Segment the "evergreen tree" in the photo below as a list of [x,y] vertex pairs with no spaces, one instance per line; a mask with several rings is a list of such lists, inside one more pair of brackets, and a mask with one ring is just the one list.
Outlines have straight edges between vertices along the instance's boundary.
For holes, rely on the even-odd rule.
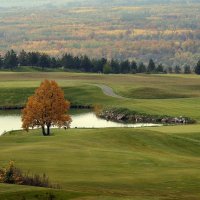
[[74,65],[74,63],[73,56],[69,54],[64,54],[62,58],[61,59],[62,64],[64,68],[67,68],[72,69]]
[[130,72],[130,64],[129,60],[124,60],[126,61],[123,61],[120,63],[121,73],[125,73],[123,74],[128,73]]
[[102,73],[103,72],[103,68],[106,63],[107,63],[107,59],[103,58],[99,59],[97,59],[93,60],[93,71],[98,73]]
[[164,71],[164,68],[162,64],[159,64],[157,68],[156,67],[156,72],[161,73],[165,72]]
[[191,74],[191,69],[189,65],[185,65],[184,68],[184,74]]
[[134,61],[132,61],[130,65],[130,72],[133,73],[137,73],[137,72],[138,68],[137,70],[138,67],[136,62]]
[[5,55],[4,59],[4,63],[5,67],[12,70],[17,67],[18,63],[17,56],[14,50],[12,50],[8,51]]
[[39,63],[38,64],[41,68],[42,66],[43,71],[45,67],[46,68],[50,67],[50,59],[48,55],[44,54],[42,54],[39,59]]
[[28,62],[27,53],[23,50],[19,53],[18,57],[18,61],[20,66],[27,66]]
[[180,74],[181,73],[181,69],[180,66],[176,65],[174,69],[174,71],[176,74]]
[[137,69],[138,73],[145,73],[147,71],[146,67],[142,61],[140,64],[139,62],[138,71]]
[[149,63],[147,69],[148,74],[149,73],[151,73],[155,72],[156,68],[155,64],[152,58],[151,60],[150,58]]
[[195,67],[195,70],[194,70],[196,74],[200,75],[200,59]]
[[38,66],[40,58],[40,53],[38,52],[29,52],[27,55],[27,65],[32,66]]
[[[74,56],[71,54],[66,53],[60,58],[53,57],[46,54],[42,54],[38,52],[27,52],[23,50],[17,56],[14,50],[9,50],[2,59],[0,54],[0,68],[6,68],[12,70],[19,65],[22,66],[38,66],[43,68],[43,69],[48,67],[55,68],[63,67],[84,72],[111,73],[116,73],[114,74],[123,73],[146,73],[144,72],[153,73],[173,73],[173,70],[176,74],[181,73],[181,69],[178,65],[173,68],[172,67],[164,68],[162,64],[158,64],[157,68],[152,58],[150,59],[147,68],[142,62],[138,64],[134,61],[130,62],[129,60],[123,60],[120,62],[114,58],[109,62],[106,58],[94,59],[89,58],[87,55],[83,56]],[[187,74],[191,73],[191,68],[186,64],[183,68],[183,73]],[[200,74],[200,59],[194,69],[195,73]]]
[[79,57],[77,56],[75,56],[74,59],[74,66],[76,69],[80,69],[81,63],[81,61]]
[[3,67],[3,59],[1,55],[0,56],[0,69],[4,68]]
[[84,55],[86,56],[82,57],[81,62],[81,69],[86,72],[91,72],[93,69],[92,70],[93,66],[90,59],[89,60],[88,56]]
[[116,74],[120,73],[120,65],[118,61],[113,59],[112,59],[110,63],[110,65],[114,74],[115,72]]
[[60,64],[60,63],[59,59],[57,59],[54,57],[50,58],[49,57],[50,61],[49,59],[50,65],[49,67],[53,68],[57,68],[61,67]]

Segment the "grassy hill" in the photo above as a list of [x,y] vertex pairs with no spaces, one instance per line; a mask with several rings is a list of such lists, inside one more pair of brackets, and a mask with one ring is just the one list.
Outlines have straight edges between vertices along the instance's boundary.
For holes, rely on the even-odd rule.
[[[71,73],[57,72],[42,73],[40,72],[0,72],[0,106],[7,106],[24,105],[30,95],[33,94],[35,88],[39,86],[40,82],[45,79],[49,79],[56,80],[65,92],[65,97],[70,100],[72,104],[81,105],[91,105],[100,104],[104,106],[110,106],[123,108],[127,108],[131,111],[137,111],[141,113],[160,115],[181,116],[185,116],[190,117],[198,121],[200,120],[200,95],[199,91],[200,83],[200,78],[196,75],[148,75],[144,74],[140,75],[114,75],[92,74]],[[126,99],[118,99],[104,95],[101,89],[94,84],[104,84],[110,86],[118,94],[128,98]]]
[[[24,171],[40,174],[46,173],[52,182],[60,185],[63,189],[57,190],[32,187],[0,184],[0,199],[5,200],[17,199],[22,200],[38,200],[49,199],[64,200],[68,199],[87,200],[169,200],[199,200],[200,191],[200,174],[199,170],[200,158],[200,124],[184,126],[168,126],[162,127],[133,129],[129,128],[91,129],[53,130],[52,137],[43,137],[38,129],[28,133],[21,131],[12,132],[12,134],[0,137],[0,166],[5,166],[10,160],[14,160],[17,166]],[[65,95],[73,104],[90,105],[101,104],[105,106],[121,107],[151,114],[166,114],[174,116],[184,115],[196,119],[199,123],[200,117],[200,95],[199,90],[200,78],[196,75],[113,75],[49,72],[0,72],[0,106],[23,105],[43,79],[49,79],[56,80],[65,91]],[[117,94],[127,97],[127,99],[119,99],[107,96],[94,84],[103,84],[112,87]]]
[[200,147],[199,126],[187,126],[187,128],[183,127],[176,128],[172,127],[149,128],[135,129],[96,129],[60,130],[54,130],[52,137],[42,137],[39,130],[32,131],[28,134],[24,132],[15,132],[10,135],[0,137],[0,151],[1,165],[5,165],[10,160],[14,160],[17,166],[26,171],[30,170],[31,173],[47,174],[52,182],[60,184],[63,188],[60,190],[50,190],[32,187],[22,186],[15,186],[0,184],[0,199],[41,199],[50,194],[55,196],[55,199],[95,199],[104,200],[121,199],[152,200],[175,200],[173,199],[186,200],[191,199],[198,200],[200,193],[200,176],[199,167],[200,161],[199,157]]

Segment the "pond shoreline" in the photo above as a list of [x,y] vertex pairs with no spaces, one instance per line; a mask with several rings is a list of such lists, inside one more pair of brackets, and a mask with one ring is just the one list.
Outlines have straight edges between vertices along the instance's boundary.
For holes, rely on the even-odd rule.
[[151,115],[139,113],[132,111],[127,110],[129,109],[121,108],[105,108],[95,114],[98,116],[98,117],[103,119],[116,122],[131,123],[149,123],[166,125],[170,124],[173,125],[177,125],[192,124],[196,123],[196,121],[188,117],[180,116],[177,117],[167,116]]
[[[96,116],[102,119],[109,121],[121,123],[134,123],[132,124],[141,123],[153,123],[165,125],[168,124],[175,124],[173,125],[180,124],[194,124],[197,122],[196,121],[188,117],[179,116],[179,117],[166,116],[150,115],[142,113],[139,113],[122,108],[104,108],[96,112],[95,111]],[[26,106],[0,106],[0,111],[18,110],[22,110]],[[75,105],[71,104],[70,109],[77,109],[81,110],[86,109],[90,110],[94,109],[94,106],[90,105]]]
[[[25,106],[0,106],[0,110],[6,111],[7,110],[20,110],[24,109]],[[93,109],[93,106],[89,105],[71,105],[70,108],[73,109]]]
[[[76,112],[71,114],[72,119],[72,123],[70,124],[70,128],[85,128],[83,129],[92,128],[135,128],[151,126],[161,126],[161,125],[149,123],[148,124],[144,123],[130,124],[119,122],[108,121],[104,119],[98,118],[94,112],[85,109],[85,112],[82,108],[79,112],[76,108]],[[21,124],[22,126],[21,116],[20,114],[16,114],[12,115],[13,114],[9,114],[7,115],[0,115],[0,124],[1,122],[0,131],[0,136],[4,133],[16,130],[22,130]],[[53,127],[51,128],[55,128],[57,127]]]

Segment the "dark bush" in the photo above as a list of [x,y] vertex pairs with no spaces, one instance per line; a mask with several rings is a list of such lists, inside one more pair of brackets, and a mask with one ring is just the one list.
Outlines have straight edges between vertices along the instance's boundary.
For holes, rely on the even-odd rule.
[[41,187],[53,188],[60,189],[60,186],[55,184],[50,183],[48,176],[45,175],[47,174],[43,174],[42,176],[37,174],[29,175],[29,173],[23,173],[20,169],[15,167],[13,161],[10,161],[7,167],[0,169],[0,183],[15,184],[23,185],[27,185]]

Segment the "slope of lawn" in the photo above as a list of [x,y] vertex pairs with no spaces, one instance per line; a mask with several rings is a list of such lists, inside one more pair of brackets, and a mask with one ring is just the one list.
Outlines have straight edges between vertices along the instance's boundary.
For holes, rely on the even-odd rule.
[[[44,71],[43,69],[39,67],[29,66],[21,66],[17,68],[12,70],[12,72],[44,72]],[[45,72],[59,72],[64,71],[63,69],[59,68],[45,68]],[[10,70],[8,69],[0,69],[0,72],[10,72]]]
[[0,160],[1,166],[6,165],[9,160],[14,160],[17,166],[26,171],[41,174],[45,172],[53,183],[58,183],[63,188],[57,191],[25,186],[13,186],[0,184],[0,199],[4,199],[8,196],[28,199],[41,199],[37,196],[45,195],[49,192],[55,196],[55,199],[98,199],[102,200],[119,199],[154,200],[172,200],[177,199],[182,200],[195,199],[199,199],[200,193],[200,125],[194,125],[192,126],[151,128],[131,129],[119,129],[115,128],[105,129],[85,129],[53,130],[53,135],[49,137],[42,137],[39,130],[35,130],[28,133],[15,131],[11,134],[0,137]]
[[[56,80],[65,92],[65,97],[70,100],[72,104],[85,105],[90,105],[101,104],[105,106],[121,107],[147,114],[178,116],[185,116],[190,117],[199,121],[200,119],[200,94],[199,90],[200,86],[200,78],[196,75],[148,75],[144,74],[138,75],[112,75],[92,74],[76,73],[54,72],[31,72],[33,73],[25,72],[0,72],[0,106],[7,106],[24,105],[29,95],[33,94],[35,88],[39,86],[40,82],[45,79],[51,79]],[[103,84],[111,87],[118,94],[128,98],[126,99],[119,99],[107,96],[94,84]]]
[[1,200],[13,200],[17,199],[22,200],[49,200],[54,199],[59,200],[63,199],[63,200],[67,199],[71,199],[82,196],[86,196],[86,194],[84,193],[73,192],[69,191],[59,190],[48,189],[35,187],[26,186],[14,185],[4,184],[0,184],[0,196]]
[[[14,160],[17,166],[24,171],[40,174],[46,173],[53,183],[58,183],[63,189],[57,190],[25,186],[0,184],[0,199],[40,200],[44,199],[113,200],[127,200],[131,199],[138,200],[198,200],[200,195],[200,125],[179,126],[152,127],[137,129],[120,129],[115,128],[105,129],[87,129],[53,130],[53,135],[49,137],[42,137],[39,130],[35,130],[28,133],[21,131],[16,131],[11,134],[0,137],[0,165],[5,166],[10,160]],[[106,106],[121,107],[144,113],[152,114],[178,116],[183,115],[200,121],[200,76],[192,75],[113,75],[87,74],[56,72],[46,73],[30,72],[0,72],[0,106],[9,106],[24,105],[27,99],[39,85],[42,80],[47,79],[56,80],[63,89],[66,97],[74,104],[81,105],[92,105],[99,104]],[[107,96],[94,84],[103,84],[111,87],[118,94],[128,99],[119,99]]]

